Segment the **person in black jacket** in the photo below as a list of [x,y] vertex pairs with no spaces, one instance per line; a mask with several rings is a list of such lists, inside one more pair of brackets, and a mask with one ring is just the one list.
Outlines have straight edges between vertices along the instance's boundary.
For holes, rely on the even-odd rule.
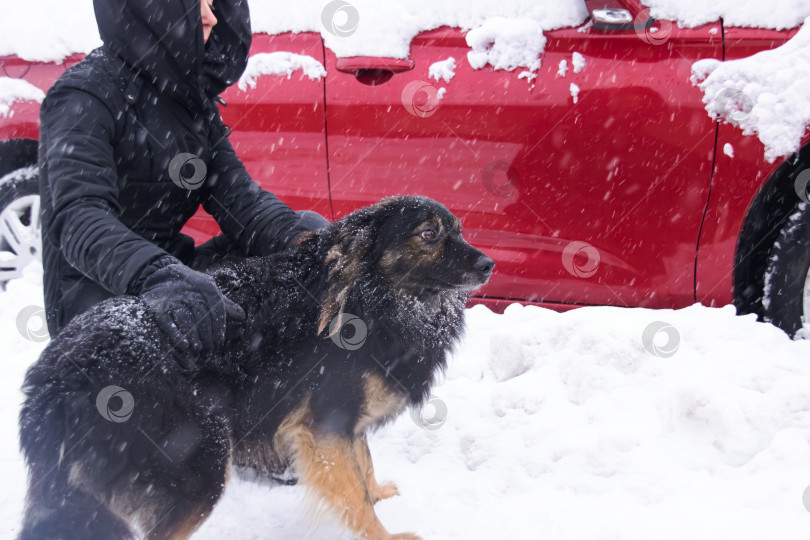
[[[259,256],[285,249],[300,233],[329,223],[316,213],[299,214],[252,181],[229,141],[215,99],[245,71],[252,36],[247,0],[215,0],[212,8],[209,0],[94,0],[95,13],[103,45],[65,73],[49,90],[41,108],[40,156],[45,300],[49,332],[53,336],[73,318],[103,299],[116,295],[139,295],[180,350],[202,353],[224,343],[226,317],[244,318],[242,310],[223,296],[209,277],[199,271],[229,255]],[[196,248],[192,239],[179,231],[200,205],[218,222],[223,234]]]

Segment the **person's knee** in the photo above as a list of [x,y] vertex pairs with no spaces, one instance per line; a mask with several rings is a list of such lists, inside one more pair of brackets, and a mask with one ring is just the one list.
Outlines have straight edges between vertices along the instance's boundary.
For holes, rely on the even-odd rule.
[[308,230],[313,231],[319,230],[327,227],[331,224],[327,219],[317,212],[309,210],[300,210],[295,212],[298,215],[301,225]]

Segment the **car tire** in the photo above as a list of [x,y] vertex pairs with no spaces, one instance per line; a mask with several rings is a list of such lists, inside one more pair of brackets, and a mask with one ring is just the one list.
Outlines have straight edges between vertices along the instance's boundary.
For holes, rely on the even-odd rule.
[[25,267],[35,261],[41,262],[41,229],[39,215],[40,207],[38,167],[30,166],[15,170],[0,178],[0,289],[4,289],[9,281],[21,277]]
[[804,322],[810,322],[810,204],[800,203],[780,231],[777,239],[771,249],[764,277],[763,298],[763,318],[780,328],[793,337],[810,338],[810,323],[804,331]]

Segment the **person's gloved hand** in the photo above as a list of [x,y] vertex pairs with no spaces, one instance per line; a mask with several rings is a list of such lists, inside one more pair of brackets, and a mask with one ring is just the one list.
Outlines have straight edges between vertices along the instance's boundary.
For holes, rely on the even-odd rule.
[[211,277],[196,271],[182,264],[172,264],[155,271],[144,280],[139,297],[155,315],[159,326],[172,342],[174,347],[181,351],[201,355],[212,352],[225,344],[226,318],[232,318],[237,321],[243,321],[247,318],[241,307],[223,295]]
[[313,234],[330,226],[330,222],[324,217],[315,211],[305,210],[301,210],[295,212],[299,219],[299,227],[303,229],[294,236],[289,243],[290,246],[299,247],[304,240],[314,235]]

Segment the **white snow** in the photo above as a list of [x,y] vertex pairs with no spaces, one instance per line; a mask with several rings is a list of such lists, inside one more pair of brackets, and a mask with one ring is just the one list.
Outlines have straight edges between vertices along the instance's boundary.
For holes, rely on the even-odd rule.
[[468,32],[466,38],[467,43],[472,49],[467,55],[468,61],[473,68],[479,69],[488,64],[492,65],[495,69],[514,70],[518,67],[526,67],[530,71],[537,71],[541,65],[540,57],[543,52],[546,42],[540,24],[530,19],[516,19],[494,18],[486,21],[482,26]]
[[537,73],[535,72],[526,70],[526,71],[519,72],[518,79],[526,79],[527,81],[530,85],[534,83],[534,82],[537,77]]
[[17,101],[32,100],[41,103],[45,96],[43,91],[25,80],[7,77],[0,77],[0,117],[10,116],[11,112],[11,107],[13,103]]
[[326,70],[320,62],[311,56],[295,54],[288,52],[274,52],[270,53],[260,53],[249,57],[246,69],[238,82],[238,88],[243,91],[255,87],[258,79],[263,75],[286,75],[288,80],[296,70],[301,70],[310,80],[317,80],[326,76]]
[[436,62],[429,66],[429,77],[433,78],[437,81],[443,80],[446,82],[450,82],[455,75],[456,61],[454,57],[450,57],[445,60]]
[[278,0],[254,0],[250,3],[253,14],[254,30],[274,34],[289,30],[321,32],[327,46],[339,57],[361,55],[407,58],[411,40],[420,32],[445,26],[467,29],[481,28],[491,19],[532,20],[541,31],[578,25],[586,20],[588,13],[582,0],[503,0],[496,2],[489,0],[445,0],[438,4],[433,0],[417,0],[380,2],[376,0],[353,0],[341,10],[325,9],[325,5],[335,7],[337,3],[323,0],[300,0],[296,2],[282,2]]
[[[377,513],[390,532],[412,530],[427,539],[455,540],[527,539],[542,536],[559,540],[681,540],[685,538],[752,540],[805,540],[809,518],[801,498],[810,481],[810,341],[791,341],[783,332],[750,316],[736,317],[732,307],[713,309],[696,305],[679,311],[590,307],[564,313],[513,304],[500,316],[479,305],[467,311],[469,329],[461,347],[451,358],[445,379],[433,390],[435,410],[446,408],[446,417],[427,430],[408,413],[372,437],[370,444],[379,479],[397,481],[402,495],[377,504]],[[21,337],[17,315],[28,305],[41,305],[41,269],[34,264],[0,296],[0,348],[7,353],[0,379],[0,423],[6,436],[0,440],[0,467],[6,487],[0,492],[1,537],[12,539],[18,530],[25,491],[25,470],[17,447],[16,426],[22,377],[46,343]],[[197,540],[243,539],[316,540],[350,539],[331,518],[324,519],[315,531],[301,487],[271,488],[234,478],[210,519],[193,538]],[[645,328],[675,328],[676,342],[661,329],[644,347]]]
[[568,63],[566,59],[562,59],[559,63],[557,75],[559,77],[565,77],[567,73],[568,67]]
[[724,62],[714,59],[707,59],[696,62],[692,68],[692,80],[704,93],[703,101],[711,118],[721,118],[741,128],[746,135],[756,133],[765,147],[765,158],[772,163],[777,157],[789,155],[799,149],[801,139],[810,123],[810,94],[807,90],[810,85],[810,25],[805,24],[793,38],[778,48],[761,52],[749,57]]
[[42,0],[3,2],[2,17],[0,17],[0,56],[15,54],[20,57],[28,60],[51,61],[60,61],[74,52],[87,53],[101,44],[95,19],[93,3],[88,1]]
[[580,87],[574,83],[571,83],[569,87],[570,93],[572,97],[575,104],[578,102],[578,98],[580,91]]
[[729,143],[725,143],[723,147],[723,153],[728,156],[732,158],[734,157],[734,151],[733,146]]
[[[321,32],[327,47],[341,57],[358,55],[407,57],[412,38],[420,32],[447,25],[467,30],[481,27],[491,18],[532,19],[543,30],[581,25],[588,15],[582,0],[446,0],[437,6],[433,0],[411,0],[404,2],[299,0],[295,2],[276,0],[250,0],[253,31],[274,34],[289,32]],[[62,0],[29,0],[24,2],[6,2],[0,22],[0,56],[14,54],[29,60],[60,61],[74,52],[86,53],[101,44],[91,2],[66,2]],[[700,0],[644,0],[654,17],[677,19],[682,26],[694,26],[713,21],[722,16],[727,26],[753,26],[771,28],[795,27],[810,15],[810,0],[773,0],[766,2],[758,0],[717,0],[711,3]],[[587,29],[588,23],[579,29]]]
[[445,87],[440,87],[437,91],[436,95],[439,100],[443,99],[444,95],[446,94],[447,88]]
[[574,73],[578,73],[582,71],[585,67],[586,61],[583,55],[577,51],[572,54],[572,64]]
[[702,0],[641,0],[642,4],[649,6],[651,15],[656,18],[678,21],[679,26],[692,27],[715,21],[722,17],[725,26],[752,27],[783,29],[798,26],[806,17],[810,16],[810,0],[713,0],[709,2]]
[[[279,34],[286,32],[320,32],[327,46],[339,57],[362,55],[407,58],[412,38],[421,32],[445,26],[458,27],[466,30],[480,27],[493,18],[534,21],[541,30],[577,26],[587,19],[587,11],[582,0],[503,0],[496,2],[485,0],[445,0],[438,7],[433,0],[410,0],[406,2],[378,2],[374,0],[331,1],[317,0],[250,0],[252,28],[257,33]],[[0,21],[0,55],[16,54],[28,60],[58,61],[75,52],[86,53],[101,44],[91,2],[66,2],[62,0],[31,0],[24,2],[12,2],[5,6]]]

